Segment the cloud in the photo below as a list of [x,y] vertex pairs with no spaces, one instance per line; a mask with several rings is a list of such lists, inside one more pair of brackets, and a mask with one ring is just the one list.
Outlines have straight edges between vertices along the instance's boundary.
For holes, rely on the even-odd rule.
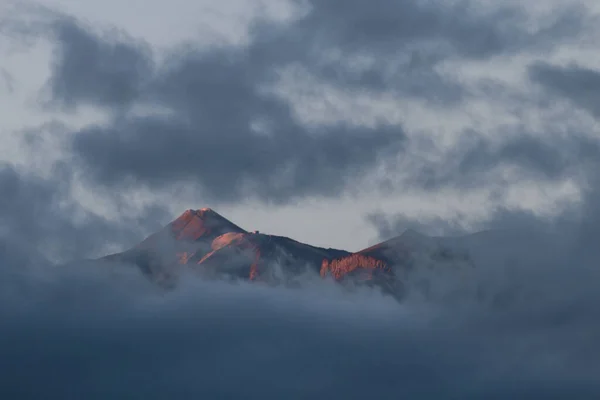
[[[59,46],[49,85],[53,98],[57,103],[69,106],[88,103],[115,108],[115,114],[109,123],[86,126],[73,134],[72,149],[75,158],[95,182],[109,186],[136,182],[157,189],[180,183],[199,185],[204,198],[235,202],[242,196],[253,192],[262,200],[281,202],[308,195],[332,195],[344,188],[349,178],[373,167],[382,159],[400,151],[404,137],[402,127],[382,124],[378,130],[342,127],[309,130],[294,119],[289,105],[261,89],[262,64],[243,50],[235,48],[205,51],[183,48],[172,54],[154,75],[151,58],[145,47],[109,34],[95,35],[70,18],[59,18],[53,24]],[[126,107],[135,99],[144,107],[160,111],[151,115],[128,112]]]
[[[264,200],[280,202],[308,195],[332,195],[344,188],[348,178],[374,166],[386,155],[392,156],[401,149],[404,136],[401,126],[383,126],[374,133],[366,129],[339,127],[322,132],[309,132],[293,119],[289,106],[268,95],[263,95],[247,81],[249,72],[244,61],[229,63],[224,55],[204,56],[199,54],[195,57],[189,55],[169,68],[157,86],[159,107],[172,107],[168,116],[129,116],[118,119],[108,126],[87,127],[78,132],[73,141],[73,152],[89,169],[98,182],[112,184],[129,177],[157,188],[175,182],[200,183],[203,197],[234,202],[241,197],[252,193]],[[266,132],[253,130],[253,125],[262,123]]]
[[550,231],[568,231],[572,240],[578,229],[582,229],[582,219],[600,225],[600,219],[596,218],[597,182],[593,177],[599,161],[598,141],[590,138],[574,135],[561,139],[551,135],[547,137],[520,136],[495,143],[486,139],[477,139],[470,145],[457,148],[438,163],[431,163],[422,169],[415,168],[415,174],[409,178],[412,186],[421,190],[424,196],[435,195],[444,189],[473,190],[484,188],[491,189],[488,198],[507,196],[507,189],[512,183],[535,187],[545,182],[556,183],[566,180],[572,180],[578,183],[579,193],[570,195],[564,205],[558,201],[551,202],[551,210],[530,209],[527,204],[518,203],[512,205],[491,203],[486,207],[487,211],[484,216],[464,210],[459,210],[450,215],[397,213],[392,214],[381,211],[370,211],[365,216],[365,221],[375,227],[379,238],[383,240],[396,236],[408,229],[435,236],[455,236],[488,229],[541,232]]
[[[507,183],[529,182],[532,186],[545,182],[559,182],[566,179],[576,181],[581,191],[581,200],[548,216],[523,207],[512,208],[502,205],[493,209],[483,219],[476,221],[467,212],[460,213],[452,218],[444,218],[434,215],[417,217],[403,213],[392,215],[380,212],[369,213],[366,217],[367,221],[376,227],[380,238],[388,238],[399,234],[407,228],[433,234],[463,234],[483,229],[544,230],[568,231],[570,241],[588,241],[600,227],[598,200],[599,183],[596,174],[600,158],[599,143],[594,127],[578,123],[573,116],[574,110],[570,109],[565,121],[557,121],[558,116],[548,112],[548,120],[535,130],[519,125],[509,128],[501,127],[492,135],[484,135],[477,132],[469,132],[454,146],[440,157],[439,162],[427,162],[420,166],[414,164],[408,180],[413,186],[430,193],[449,188],[475,189],[485,187],[496,188],[496,193],[504,193]],[[564,98],[575,106],[596,116],[594,90],[598,83],[598,73],[594,70],[573,64],[563,67],[543,62],[535,62],[527,67],[528,79],[545,89],[543,104],[550,107],[554,98]],[[511,174],[506,174],[507,168],[511,169]]]
[[[10,259],[23,256],[28,253],[38,260],[47,257],[55,261],[65,261],[77,258],[102,255],[110,245],[125,246],[141,239],[148,230],[156,229],[160,220],[164,219],[165,211],[156,205],[131,216],[123,215],[116,221],[111,221],[86,209],[74,199],[72,192],[73,172],[67,165],[59,163],[54,166],[50,178],[45,178],[9,164],[0,164],[0,241],[7,251],[12,255]],[[22,261],[29,259],[25,257]]]
[[109,107],[124,107],[138,98],[147,79],[151,78],[153,70],[152,51],[146,43],[129,38],[125,33],[114,30],[109,33],[95,33],[90,28],[86,29],[72,17],[60,16],[52,25],[55,40],[62,45],[56,47],[49,86],[52,97],[52,105],[58,104],[71,109],[78,105],[87,103]]
[[[301,289],[275,288],[201,280],[185,274],[178,287],[166,293],[150,285],[136,268],[115,264],[92,265],[80,262],[55,267],[30,254],[38,245],[20,246],[0,240],[0,343],[0,394],[5,397],[36,398],[43,396],[89,398],[163,398],[167,397],[300,398],[311,396],[355,398],[396,398],[401,395],[416,399],[460,397],[472,399],[597,397],[600,391],[597,381],[600,366],[594,354],[599,327],[595,311],[600,300],[595,283],[599,280],[593,242],[577,241],[583,246],[559,245],[564,236],[537,238],[525,231],[516,235],[493,232],[485,247],[474,241],[471,251],[479,262],[474,274],[455,279],[441,272],[428,276],[438,284],[442,296],[429,299],[410,297],[402,304],[365,289],[348,293],[328,283],[306,279]],[[71,215],[54,208],[65,187],[55,186],[65,176],[57,175],[57,183],[25,175],[7,166],[2,171],[3,204],[4,218],[14,215],[13,234],[42,242],[41,235],[47,232],[66,242],[80,237],[95,242],[105,233],[114,234],[124,227],[109,226],[101,219],[92,219],[82,226],[72,226]],[[482,289],[477,293],[470,291],[473,283]],[[505,264],[507,248],[512,261]],[[520,223],[528,221],[522,216],[515,216]],[[596,234],[592,224],[586,234]],[[35,236],[27,229],[37,227]],[[506,247],[520,244],[516,250]]]
[[423,99],[433,104],[449,105],[463,100],[469,93],[463,85],[439,71],[438,67],[446,60],[479,60],[531,51],[548,51],[578,35],[591,24],[584,7],[578,4],[556,10],[555,18],[534,24],[526,9],[511,6],[489,7],[470,1],[447,2],[440,4],[423,1],[401,1],[392,3],[382,0],[366,3],[355,0],[347,1],[327,0],[307,2],[307,12],[284,30],[260,25],[254,30],[259,33],[253,47],[280,63],[297,62],[322,81],[348,88],[394,92],[409,98]]
[[406,155],[406,134],[402,125],[381,121],[371,128],[344,123],[331,126],[306,126],[295,117],[293,104],[267,89],[277,85],[281,68],[296,66],[320,82],[357,91],[393,92],[403,96],[444,103],[461,101],[466,92],[462,84],[437,71],[444,59],[477,60],[531,50],[548,51],[573,38],[590,25],[589,16],[581,6],[563,7],[552,19],[539,21],[531,30],[530,17],[524,9],[508,7],[481,7],[467,1],[434,6],[427,2],[373,3],[327,1],[307,3],[287,25],[258,18],[250,30],[250,40],[244,45],[196,46],[191,42],[158,55],[148,44],[115,30],[94,30],[74,18],[50,13],[47,24],[55,49],[50,78],[47,87],[51,96],[47,104],[74,109],[82,105],[95,105],[111,112],[110,120],[73,131],[72,151],[78,164],[92,182],[111,188],[138,186],[169,190],[178,185],[193,188],[207,201],[236,202],[247,196],[274,203],[285,203],[309,196],[331,196],[358,188],[380,165]]
[[[305,398],[309,396],[396,398],[403,395],[416,399],[459,397],[466,398],[563,398],[569,395],[584,399],[597,397],[600,391],[597,381],[600,365],[593,355],[599,330],[596,313],[598,303],[596,258],[542,240],[536,243],[531,235],[508,238],[525,248],[517,263],[503,264],[500,257],[506,247],[506,236],[493,237],[492,249],[477,247],[484,259],[498,259],[496,264],[479,264],[476,274],[455,280],[442,273],[430,275],[441,286],[442,296],[428,300],[409,298],[402,304],[365,289],[348,293],[326,282],[305,280],[301,289],[268,288],[257,285],[202,281],[193,276],[184,276],[179,287],[166,293],[151,285],[136,268],[115,264],[92,265],[80,261],[66,266],[54,266],[31,254],[50,236],[67,245],[74,240],[84,249],[107,235],[124,234],[125,228],[88,215],[86,224],[73,224],[73,214],[58,207],[68,185],[68,170],[56,175],[57,182],[28,175],[6,165],[2,170],[3,204],[3,226],[11,226],[12,235],[0,241],[0,366],[0,394],[4,397],[150,398],[181,397]],[[483,297],[468,291],[472,283],[483,285]],[[29,238],[31,242],[10,242],[10,238]],[[451,302],[443,293],[459,293]]]
[[396,398],[403,395],[416,399],[460,397],[467,398],[563,398],[568,394],[584,399],[596,397],[600,390],[596,379],[600,366],[593,354],[599,327],[594,312],[598,294],[583,269],[571,266],[568,270],[548,266],[537,270],[532,263],[504,282],[496,279],[489,290],[524,289],[498,309],[469,299],[462,303],[427,303],[412,301],[402,304],[366,291],[350,295],[324,284],[298,290],[202,281],[188,275],[178,290],[160,294],[120,266],[92,269],[81,264],[34,274],[32,269],[14,265],[34,290],[22,291],[0,306],[2,320],[0,345],[1,393],[7,397],[34,398],[41,396],[100,398],[163,398],[167,397],[302,398],[309,396]]
[[504,168],[514,168],[518,172],[513,179],[518,181],[529,180],[539,182],[555,182],[572,177],[576,178],[580,167],[588,168],[590,164],[597,162],[600,157],[600,146],[597,140],[582,132],[572,131],[569,136],[560,136],[550,126],[545,133],[529,132],[523,127],[518,126],[510,129],[499,129],[492,138],[481,134],[473,133],[465,135],[461,141],[444,155],[439,163],[429,163],[421,169],[416,168],[409,180],[413,185],[430,190],[447,187],[464,187],[468,188],[485,187],[486,183],[503,182],[498,176]]
[[0,68],[0,80],[2,81],[2,85],[4,90],[9,93],[13,93],[14,91],[14,80],[12,76],[4,68]]
[[446,55],[479,58],[512,51],[521,51],[528,46],[541,47],[552,44],[553,40],[559,39],[563,40],[574,34],[578,34],[586,22],[585,8],[578,4],[563,8],[554,19],[532,31],[527,29],[525,24],[528,18],[526,9],[512,6],[486,7],[470,1],[448,2],[441,5],[423,1],[403,1],[392,3],[381,0],[377,0],[367,5],[357,0],[346,2],[344,8],[339,0],[309,1],[311,9],[306,18],[299,20],[298,24],[309,36],[327,39],[324,43],[346,49],[385,53],[402,51],[416,42],[420,47],[428,42],[437,42],[442,45],[437,51],[442,50],[442,55]]
[[600,82],[600,73],[596,70],[584,67],[573,63],[566,66],[560,66],[554,65],[544,62],[538,62],[531,65],[528,70],[530,78],[532,81],[540,85],[552,94],[562,97],[572,102],[579,107],[589,112],[596,117],[600,116],[599,96]]

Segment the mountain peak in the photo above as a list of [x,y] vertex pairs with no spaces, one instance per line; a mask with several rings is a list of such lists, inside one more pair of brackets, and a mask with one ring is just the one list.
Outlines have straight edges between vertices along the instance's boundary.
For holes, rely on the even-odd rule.
[[225,218],[210,208],[205,207],[197,210],[188,209],[169,225],[176,239],[181,240],[190,240],[195,241],[202,237],[207,236],[216,237],[228,232],[244,233],[246,231]]
[[198,216],[202,217],[206,214],[218,214],[213,209],[206,207],[205,208],[195,209],[188,209],[181,214],[177,219],[186,218],[188,218],[195,215]]

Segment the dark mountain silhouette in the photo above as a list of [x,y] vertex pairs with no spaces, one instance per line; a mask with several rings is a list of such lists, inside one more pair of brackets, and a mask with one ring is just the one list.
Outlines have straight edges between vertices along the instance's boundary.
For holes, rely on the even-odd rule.
[[151,279],[162,285],[169,286],[175,284],[182,269],[188,269],[207,277],[219,279],[241,279],[262,282],[269,284],[293,283],[294,278],[306,273],[320,274],[321,277],[344,283],[349,282],[377,286],[389,293],[397,295],[403,292],[403,281],[410,272],[423,258],[439,264],[469,261],[467,256],[445,248],[434,239],[410,230],[397,237],[355,253],[337,249],[317,247],[295,241],[286,237],[247,231],[207,207],[199,210],[188,210],[176,219],[129,250],[104,257],[100,260],[121,262],[136,265]]

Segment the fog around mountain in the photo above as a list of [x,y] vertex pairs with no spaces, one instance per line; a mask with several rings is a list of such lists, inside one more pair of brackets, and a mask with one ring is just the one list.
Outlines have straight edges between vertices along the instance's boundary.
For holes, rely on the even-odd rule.
[[[446,248],[465,249],[474,256],[474,265],[467,274],[420,263],[421,272],[405,284],[416,289],[400,302],[376,289],[360,286],[351,290],[326,280],[317,273],[301,276],[300,287],[271,286],[249,281],[206,280],[191,271],[183,271],[177,287],[166,290],[152,283],[140,270],[124,263],[91,261],[52,266],[22,248],[5,244],[0,288],[2,393],[9,398],[41,398],[50,394],[62,398],[186,398],[190,397],[273,398],[339,397],[348,398],[491,398],[594,398],[599,392],[597,377],[600,370],[596,350],[599,327],[596,316],[598,269],[581,261],[561,237],[537,233],[538,241],[523,242],[522,232],[501,229],[455,238],[428,237],[409,230],[404,236],[422,255],[442,242]],[[397,244],[401,239],[386,242]]]

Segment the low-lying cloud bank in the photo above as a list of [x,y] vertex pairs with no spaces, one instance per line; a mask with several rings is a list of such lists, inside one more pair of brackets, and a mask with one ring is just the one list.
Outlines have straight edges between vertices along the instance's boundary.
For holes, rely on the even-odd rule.
[[[432,398],[531,399],[597,398],[600,393],[597,337],[600,333],[596,310],[600,300],[597,288],[598,272],[576,259],[566,265],[558,255],[553,263],[538,264],[540,247],[531,247],[525,264],[482,266],[472,276],[452,281],[447,274],[432,274],[430,279],[446,279],[446,290],[463,296],[412,297],[402,304],[366,289],[351,294],[326,283],[308,282],[302,290],[203,281],[191,276],[185,278],[176,290],[165,293],[150,285],[137,272],[122,265],[91,266],[83,263],[64,267],[41,265],[35,261],[27,263],[27,257],[2,257],[0,293],[0,393],[3,398],[125,398],[130,399],[197,398],[395,398],[428,399]],[[476,281],[482,285],[484,294],[462,291]]]

